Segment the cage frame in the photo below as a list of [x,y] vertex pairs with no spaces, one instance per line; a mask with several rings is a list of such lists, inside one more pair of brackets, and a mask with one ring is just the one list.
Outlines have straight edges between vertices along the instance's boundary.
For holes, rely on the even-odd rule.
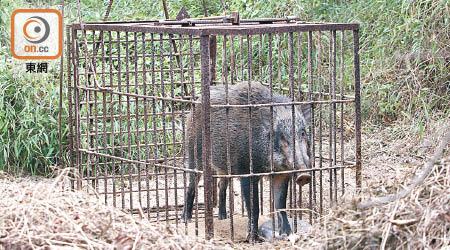
[[[70,160],[68,166],[79,172],[73,175],[72,189],[81,189],[84,177],[82,174],[80,158],[81,153],[107,157],[125,162],[149,166],[152,163],[134,160],[116,156],[106,155],[81,148],[79,143],[81,134],[79,125],[80,119],[77,107],[80,103],[79,96],[79,90],[93,91],[120,95],[124,94],[98,85],[93,88],[76,86],[77,68],[77,46],[83,46],[83,42],[73,40],[75,32],[79,31],[120,32],[138,32],[148,34],[186,35],[200,37],[201,91],[204,133],[202,143],[205,150],[202,155],[203,171],[172,168],[183,171],[202,173],[204,180],[205,217],[205,234],[208,239],[214,237],[214,229],[213,212],[215,192],[214,181],[218,178],[229,178],[273,175],[273,173],[252,173],[240,176],[232,175],[217,175],[212,172],[211,165],[211,133],[210,129],[211,122],[210,118],[211,108],[218,107],[225,108],[234,106],[229,104],[223,105],[210,105],[210,87],[215,77],[217,40],[213,39],[217,36],[250,36],[264,34],[287,34],[305,32],[309,33],[309,38],[314,31],[328,31],[336,33],[338,31],[353,31],[353,58],[354,98],[348,102],[354,102],[355,112],[355,161],[353,166],[356,171],[356,187],[361,188],[362,179],[361,174],[362,167],[361,156],[361,123],[359,41],[359,31],[360,25],[355,23],[323,23],[293,22],[289,20],[285,22],[278,21],[266,23],[264,19],[255,19],[250,22],[238,25],[228,24],[210,24],[189,26],[160,24],[157,20],[145,21],[115,22],[90,22],[82,24],[74,23],[66,27],[67,37],[68,82],[69,128],[69,142]],[[311,41],[309,40],[308,49],[308,66],[312,67]],[[320,101],[315,101],[311,99],[307,101],[295,102],[289,104],[320,104]],[[311,170],[292,170],[285,173],[297,173],[315,171]],[[153,97],[134,95],[128,92],[128,96],[133,96],[137,98],[157,98]],[[330,105],[339,103],[343,100],[334,99],[329,101]],[[254,107],[263,105],[250,104],[238,106],[245,107]],[[308,76],[312,77],[312,71],[309,67]],[[163,97],[162,99],[168,101],[173,99]],[[338,168],[330,166],[329,170]],[[189,103],[200,103],[194,100]]]

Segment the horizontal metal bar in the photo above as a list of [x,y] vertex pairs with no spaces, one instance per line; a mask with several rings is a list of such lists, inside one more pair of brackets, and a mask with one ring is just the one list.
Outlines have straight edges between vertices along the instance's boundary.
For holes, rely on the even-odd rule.
[[182,168],[160,164],[154,164],[154,161],[150,160],[149,162],[134,160],[115,156],[107,154],[92,151],[85,149],[75,149],[88,154],[91,154],[100,156],[114,159],[130,163],[146,165],[153,166],[170,169],[178,170],[186,172],[202,174],[204,172],[199,170],[194,169]]
[[[156,129],[152,128],[145,131],[144,129],[140,130],[133,130],[122,132],[126,134],[131,133],[140,133],[138,132],[147,133],[145,132],[150,133],[155,132],[155,130]],[[112,131],[102,132],[104,131],[99,132],[93,131],[89,133],[89,136],[93,136],[107,135],[114,133]],[[173,129],[172,127],[168,127],[164,129],[162,128],[158,128],[157,127],[156,132],[167,131],[173,131]],[[81,136],[88,136],[88,134],[86,133],[82,133]],[[183,130],[179,129],[175,128],[176,131],[181,131]],[[137,117],[134,115],[130,117],[133,118]],[[114,134],[118,134],[120,133],[115,131]]]
[[188,100],[176,98],[163,97],[155,96],[143,95],[131,93],[121,92],[110,89],[100,90],[102,89],[88,87],[82,86],[78,86],[77,88],[89,91],[102,92],[103,92],[120,95],[125,96],[135,97],[145,99],[152,99],[164,101],[168,101],[186,103],[197,104],[201,104],[201,102],[199,101]]
[[[143,70],[120,71],[120,74],[124,75],[129,74],[133,74],[140,73],[138,74],[147,73],[159,73],[164,72],[162,73],[173,72],[181,72],[181,70],[179,68],[173,69],[172,70],[163,68],[163,69],[147,70],[143,71]],[[119,71],[114,71],[104,72],[98,71],[100,72],[95,72],[97,75],[105,74],[108,75],[115,74],[119,74]],[[191,72],[191,69],[187,68],[183,69],[183,71],[187,74]],[[94,72],[90,71],[87,72],[88,75],[92,75]],[[199,69],[201,68],[195,68],[192,70],[197,71],[201,70]],[[80,75],[86,75],[86,73],[82,73],[81,72],[77,74]],[[79,65],[85,64],[81,62],[80,61]],[[133,86],[131,83],[130,86]]]
[[[158,211],[164,211],[167,209],[170,211],[175,211],[175,207],[179,208],[177,209],[182,209],[184,205],[182,204],[181,204],[177,206],[171,205],[168,206],[170,207],[163,206],[155,207],[151,207],[150,209],[150,213]],[[193,209],[196,209],[197,205],[199,210],[204,209],[204,203],[193,204]],[[140,213],[139,209],[137,208],[135,209],[127,209],[127,212],[136,213]],[[143,206],[142,211],[147,212],[148,208]],[[198,218],[204,218],[199,216]]]
[[[202,35],[202,31],[197,29],[186,29],[186,27],[174,27],[160,26],[156,26],[150,23],[133,24],[112,23],[114,24],[93,23],[89,24],[84,24],[84,29],[87,30],[110,31],[127,32],[139,32],[161,34],[172,34],[189,35],[198,36]],[[81,27],[79,23],[74,23],[76,24],[72,24],[73,28],[77,30],[81,30]]]
[[[95,104],[96,102],[98,106],[102,106],[103,104],[103,100],[100,99],[96,101],[80,101],[80,105],[91,104]],[[109,104],[119,103],[119,100],[117,99],[113,99],[115,100],[108,100],[104,103]],[[105,87],[111,88],[118,87],[118,85],[105,85]],[[194,97],[190,96],[183,96],[183,99],[191,99]],[[134,87],[137,85],[130,85],[130,87]],[[144,85],[138,85],[138,87],[142,87]],[[147,85],[147,87],[152,87],[148,85]],[[73,89],[75,88],[73,87],[69,87]],[[188,113],[187,110],[186,113]],[[134,100],[133,102],[135,102]]]
[[[103,116],[105,115],[91,116],[90,115],[89,120],[103,120],[104,118],[109,119],[113,118],[114,119],[126,118],[130,117],[131,118],[135,118],[137,114],[132,114],[128,115],[124,114],[119,114],[111,115],[110,114]],[[181,116],[183,113],[179,111],[174,111],[172,114],[172,111],[167,111],[165,114],[161,113],[150,113],[146,114],[144,113],[140,113],[138,114],[138,118],[146,117],[150,117],[161,116],[163,115],[167,117],[173,117],[173,115],[177,116]],[[81,116],[80,119],[81,121],[86,120],[88,120],[87,116]],[[103,106],[101,102],[100,102],[96,104],[99,106]],[[186,115],[190,112],[185,112],[185,116]]]
[[325,101],[304,101],[298,102],[278,103],[271,103],[251,104],[238,104],[240,105],[234,104],[213,105],[210,106],[213,108],[236,108],[257,107],[265,107],[286,106],[298,105],[313,104],[323,104],[344,103],[350,103],[355,101],[353,100],[327,100]]
[[[81,164],[81,166],[88,167],[94,167],[98,166],[101,167],[105,165],[112,167],[120,167],[124,164],[119,164],[116,162],[96,162],[92,161],[88,164],[89,163],[85,163]],[[164,158],[158,158],[156,159],[152,158],[148,160],[159,162],[157,163],[162,163],[164,162]],[[174,161],[174,157],[171,157],[166,159],[166,162]],[[175,160],[182,160],[185,158],[181,157],[175,157]],[[155,174],[151,173],[148,175],[166,175],[166,174]],[[167,173],[168,176],[169,175],[173,175],[173,173]],[[93,177],[94,179],[96,178],[94,177]],[[144,146],[146,145],[141,145]],[[104,178],[103,176],[102,179]]]
[[[145,144],[146,143],[142,143],[139,145],[135,144],[131,145],[122,145],[124,146],[115,145],[114,148],[117,149],[137,148],[139,147],[144,148]],[[80,148],[80,150],[95,150],[102,151],[106,149],[113,149],[113,147],[112,146],[108,146],[106,147],[102,147],[94,148],[92,147],[88,149]],[[180,142],[166,142],[165,145],[169,147],[174,146],[172,145],[178,146],[176,145],[181,145],[184,143]],[[148,147],[160,146],[164,146],[164,143],[159,143],[155,144],[147,144]],[[128,132],[126,131],[122,131],[122,136],[128,136]],[[167,157],[167,159],[174,158],[172,157]],[[94,136],[95,136],[95,134],[91,135]]]
[[344,165],[346,166],[339,165],[341,166],[329,167],[318,168],[304,169],[300,169],[285,171],[272,172],[262,173],[245,174],[241,174],[235,175],[236,174],[226,175],[212,175],[213,177],[218,178],[234,178],[249,177],[264,176],[268,176],[284,174],[302,173],[309,172],[314,172],[322,170],[328,170],[348,168],[353,168],[356,166],[354,165]]
[[[322,95],[325,96],[331,96],[334,94],[330,93],[332,94],[325,92],[319,92],[315,91],[311,92],[307,90],[305,91],[302,90],[301,92],[304,94]],[[348,95],[344,94],[344,95],[340,93],[337,93],[336,96],[341,97],[343,97],[347,99],[354,99],[356,98],[352,95]],[[283,88],[276,87],[275,91],[280,89],[284,91],[290,91],[290,89],[285,87],[281,87]],[[260,83],[263,85],[269,87],[269,84],[264,83]],[[296,91],[300,90],[297,88],[296,88],[292,88]],[[222,82],[217,82],[220,83]]]
[[[86,43],[91,44],[95,44],[102,43],[107,44],[111,42],[112,43],[119,43],[117,42],[124,43],[134,43],[135,41],[140,43],[140,42],[144,41],[142,39],[136,40],[132,39],[126,40],[116,39],[108,40],[110,39],[105,40],[104,38],[103,42],[100,38],[100,40],[95,39],[97,40],[91,40]],[[149,42],[153,41],[154,43],[162,41],[177,41],[181,40],[184,41],[188,41],[191,39],[187,37],[182,38],[178,38],[174,37],[175,38],[162,38],[164,39],[156,38],[152,40],[150,39],[145,39],[145,42]],[[192,40],[198,40],[201,38],[199,37],[192,37]],[[82,38],[80,37],[82,36],[78,37],[76,38],[78,39]]]
[[202,35],[249,35],[270,34],[268,33],[274,34],[294,32],[324,31],[337,30],[359,30],[359,24],[355,24],[327,23],[288,23],[286,24],[270,24],[248,25],[243,26],[243,25],[236,26],[232,25],[213,26],[207,27],[201,27],[202,31],[203,31]]
[[[151,189],[149,189],[141,188],[141,190],[137,189],[133,190],[127,189],[123,191],[120,190],[115,192],[115,193],[111,191],[112,192],[97,192],[97,194],[103,194],[107,195],[118,194],[125,193],[123,194],[136,193],[143,193],[149,191],[166,190],[165,188]],[[167,190],[182,190],[186,187],[176,187],[178,188],[172,187],[167,187]],[[129,178],[129,175],[124,175],[124,178]],[[99,177],[98,180],[100,180],[104,179],[103,177]],[[203,185],[199,185],[198,187],[203,187]],[[119,178],[121,178],[120,175]],[[84,178],[83,180],[85,180]],[[95,181],[95,178],[94,179]]]
[[[143,54],[131,55],[123,55],[123,54],[119,56],[118,55],[112,56],[111,57],[107,54],[103,55],[101,55],[91,56],[92,59],[110,59],[127,58],[131,59],[136,58],[143,58],[144,56]],[[198,53],[186,54],[187,53],[165,54],[167,53],[159,54],[155,54],[151,56],[157,57],[161,57],[161,56],[165,57],[182,56],[200,55],[199,51]],[[77,57],[77,59],[84,60],[88,60],[90,59],[83,56]],[[150,56],[146,55],[145,55],[146,58]],[[84,54],[85,53],[80,52],[80,53]]]
[[[308,172],[313,172],[323,170],[328,170],[348,168],[353,168],[357,166],[352,164],[353,165],[337,165],[334,167],[312,168],[310,169],[300,169],[284,171],[275,172],[261,173],[246,174],[232,175],[211,175],[215,178],[229,178],[246,177],[267,176],[285,174],[301,173]],[[83,149],[79,149],[79,151],[91,154],[107,157],[119,160],[136,164],[139,164],[155,166],[165,168],[179,170],[181,171],[194,173],[203,174],[203,171],[198,170],[194,169],[182,168],[171,166],[160,164],[153,164],[152,161],[146,162],[128,159],[101,153],[95,152],[89,150]]]
[[[344,165],[355,165],[357,164],[353,161],[351,161],[343,160],[345,161],[339,160],[340,163],[344,163]],[[330,158],[318,156],[315,156],[315,159],[321,159],[327,161],[331,160],[330,159]]]
[[[317,23],[295,22],[297,23],[271,24],[261,24],[255,25],[251,24],[245,25],[234,25],[230,24],[212,25],[202,25],[185,27],[164,25],[156,26],[152,23],[145,23],[133,24],[127,23],[123,24],[113,23],[115,24],[88,23],[84,25],[84,29],[87,30],[135,32],[176,34],[201,36],[212,35],[255,35],[260,34],[298,32],[320,31],[341,30],[359,30],[360,25],[356,23]],[[75,30],[80,30],[81,28],[80,24],[72,24]]]

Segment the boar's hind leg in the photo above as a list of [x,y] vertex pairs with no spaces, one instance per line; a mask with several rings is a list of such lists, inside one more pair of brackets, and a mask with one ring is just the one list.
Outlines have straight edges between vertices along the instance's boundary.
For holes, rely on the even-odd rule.
[[218,218],[219,220],[223,220],[227,218],[226,209],[226,192],[229,181],[228,178],[221,178],[219,182],[219,213]]
[[195,196],[196,185],[198,184],[198,178],[199,178],[198,174],[194,173],[190,173],[189,176],[189,184],[187,192],[185,198],[185,202],[182,216],[182,220],[185,221],[190,221],[192,217],[193,204]]
[[[279,176],[275,176],[274,181],[275,204],[275,210],[281,209],[282,210],[286,209],[286,202],[289,183],[290,178],[282,175],[277,175]],[[284,211],[280,211],[277,216],[278,220],[279,230],[280,235],[284,234],[289,235],[291,232],[291,228],[288,221],[286,212]]]
[[[248,219],[248,232],[247,239],[251,242],[259,241],[258,232],[259,207],[258,193],[258,187],[259,177],[253,177],[253,198],[250,197],[250,189],[251,177],[245,178],[240,178],[241,184],[241,191],[244,196],[245,200],[245,204],[247,209]],[[250,204],[250,198],[253,202],[253,210],[251,209]],[[251,225],[251,218],[253,218],[253,225]]]

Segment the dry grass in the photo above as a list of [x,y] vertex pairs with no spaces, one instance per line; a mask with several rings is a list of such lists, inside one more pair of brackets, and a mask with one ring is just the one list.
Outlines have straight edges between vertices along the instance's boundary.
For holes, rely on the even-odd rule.
[[400,124],[387,128],[376,128],[363,134],[364,169],[363,189],[358,196],[346,197],[326,215],[319,219],[311,231],[298,235],[291,235],[288,241],[280,241],[253,245],[238,243],[232,244],[221,240],[207,241],[201,238],[185,235],[170,224],[166,229],[166,222],[157,225],[105,205],[96,196],[81,192],[70,192],[62,187],[68,187],[64,173],[55,179],[31,178],[11,178],[0,172],[0,192],[3,196],[0,200],[0,249],[132,249],[256,249],[378,249],[382,246],[386,249],[444,249],[450,245],[450,165],[449,144],[444,152],[444,156],[435,166],[423,185],[416,188],[407,196],[392,203],[364,210],[356,210],[356,204],[362,199],[367,199],[397,192],[406,186],[414,176],[421,174],[422,166],[427,160],[442,135],[442,127],[449,121],[443,120],[431,123],[421,136],[414,128],[414,122]]
[[151,224],[143,220],[138,219],[115,208],[103,205],[96,197],[82,192],[71,192],[62,188],[69,186],[64,184],[64,175],[62,175],[51,181],[30,181],[30,179],[8,179],[4,175],[0,181],[0,192],[2,196],[0,203],[0,248],[11,249],[142,249],[208,249],[215,248],[226,249],[231,247],[222,242],[216,241],[207,241],[203,239],[192,237],[186,237],[171,226]]
[[356,210],[356,204],[360,201],[395,193],[405,188],[416,176],[420,176],[423,170],[423,165],[444,135],[448,118],[440,121],[430,121],[428,129],[420,136],[414,126],[415,122],[398,124],[394,127],[382,129],[376,129],[370,133],[363,134],[363,143],[365,159],[365,168],[363,172],[365,178],[363,190],[358,198],[352,197],[347,197],[316,224],[310,233],[291,237],[291,244],[279,248],[316,249],[448,249],[450,245],[450,147],[448,144],[442,158],[437,163],[425,181],[405,197],[384,205],[362,210]]
[[441,249],[450,246],[450,156],[436,165],[431,175],[426,179],[424,184],[415,189],[412,193],[404,198],[382,206],[360,211],[354,209],[354,205],[350,203],[343,207],[336,208],[336,210],[323,217],[321,221],[310,234],[294,237],[295,247],[303,249],[308,248],[351,249],[377,249],[385,247],[387,249]]

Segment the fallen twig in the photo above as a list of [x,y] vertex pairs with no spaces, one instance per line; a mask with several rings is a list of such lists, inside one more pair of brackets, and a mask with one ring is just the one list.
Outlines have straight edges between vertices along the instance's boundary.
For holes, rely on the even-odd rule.
[[450,139],[450,127],[447,127],[444,131],[444,135],[446,132],[446,135],[441,141],[438,147],[435,151],[431,160],[426,163],[425,168],[421,176],[417,177],[412,184],[402,191],[395,194],[392,194],[385,196],[373,199],[368,201],[360,202],[357,206],[358,209],[364,209],[379,205],[385,204],[404,197],[410,193],[413,189],[422,184],[428,175],[429,175],[433,168],[435,163],[441,158],[444,150]]

